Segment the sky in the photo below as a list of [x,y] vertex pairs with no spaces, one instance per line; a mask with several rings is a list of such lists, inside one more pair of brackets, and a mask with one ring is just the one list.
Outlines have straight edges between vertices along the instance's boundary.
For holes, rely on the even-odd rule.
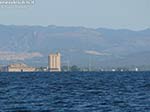
[[41,25],[45,26],[49,25],[66,26],[80,26],[92,28],[97,28],[101,27],[106,28],[120,29],[124,29],[141,30],[146,28],[150,28],[150,0],[35,0],[35,4],[26,8],[0,8],[0,24],[12,25]]

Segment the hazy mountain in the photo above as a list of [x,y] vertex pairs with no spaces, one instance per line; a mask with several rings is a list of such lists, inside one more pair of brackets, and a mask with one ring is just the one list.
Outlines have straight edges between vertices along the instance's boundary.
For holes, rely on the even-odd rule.
[[[133,31],[124,29],[118,30],[109,29],[101,28],[96,29],[81,27],[69,27],[49,26],[45,27],[41,26],[20,26],[10,25],[8,26],[4,25],[0,25],[0,57],[1,63],[12,62],[11,59],[14,61],[18,61],[18,60],[28,62],[26,63],[32,64],[37,66],[42,65],[47,65],[47,57],[49,53],[58,51],[62,53],[62,59],[64,64],[69,60],[71,64],[84,65],[88,65],[89,62],[94,65],[104,66],[133,65],[150,65],[150,29],[146,29],[141,31]],[[19,57],[17,60],[17,55]],[[24,58],[20,58],[20,56],[23,57]]]

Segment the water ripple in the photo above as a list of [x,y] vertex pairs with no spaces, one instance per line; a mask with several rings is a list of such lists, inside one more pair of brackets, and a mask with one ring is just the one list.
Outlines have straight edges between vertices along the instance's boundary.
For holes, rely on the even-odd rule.
[[13,112],[72,112],[150,112],[150,72],[142,72],[136,73],[132,72],[114,73],[109,72],[101,73],[96,72],[90,73],[81,73],[54,73],[53,74],[49,73],[0,73],[0,111]]

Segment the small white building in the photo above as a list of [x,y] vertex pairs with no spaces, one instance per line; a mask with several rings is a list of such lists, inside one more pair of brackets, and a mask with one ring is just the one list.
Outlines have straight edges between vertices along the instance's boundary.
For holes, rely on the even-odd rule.
[[138,72],[140,70],[137,68],[135,68],[135,71]]
[[112,69],[112,72],[115,72],[116,70],[117,69]]

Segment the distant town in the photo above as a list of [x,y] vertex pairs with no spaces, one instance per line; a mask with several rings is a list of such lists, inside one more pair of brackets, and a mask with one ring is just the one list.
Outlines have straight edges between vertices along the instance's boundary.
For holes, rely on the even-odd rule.
[[48,67],[43,67],[37,68],[29,66],[23,63],[17,63],[11,64],[7,66],[2,66],[0,69],[1,72],[38,72],[42,71],[49,72],[47,71],[52,72],[61,72],[61,54],[59,53],[55,53],[57,54],[50,54],[48,57]]
[[48,56],[48,66],[46,67],[32,67],[23,63],[15,63],[5,66],[1,66],[0,68],[0,72],[71,72],[75,71],[84,72],[103,72],[108,71],[115,72],[134,71],[136,72],[141,71],[149,71],[149,69],[147,70],[142,69],[138,67],[128,67],[130,68],[124,67],[120,67],[112,68],[114,67],[102,68],[93,68],[89,65],[88,67],[82,68],[84,67],[79,67],[76,65],[71,65],[73,66],[67,65],[62,65],[61,58],[61,54],[59,53],[53,53]]

